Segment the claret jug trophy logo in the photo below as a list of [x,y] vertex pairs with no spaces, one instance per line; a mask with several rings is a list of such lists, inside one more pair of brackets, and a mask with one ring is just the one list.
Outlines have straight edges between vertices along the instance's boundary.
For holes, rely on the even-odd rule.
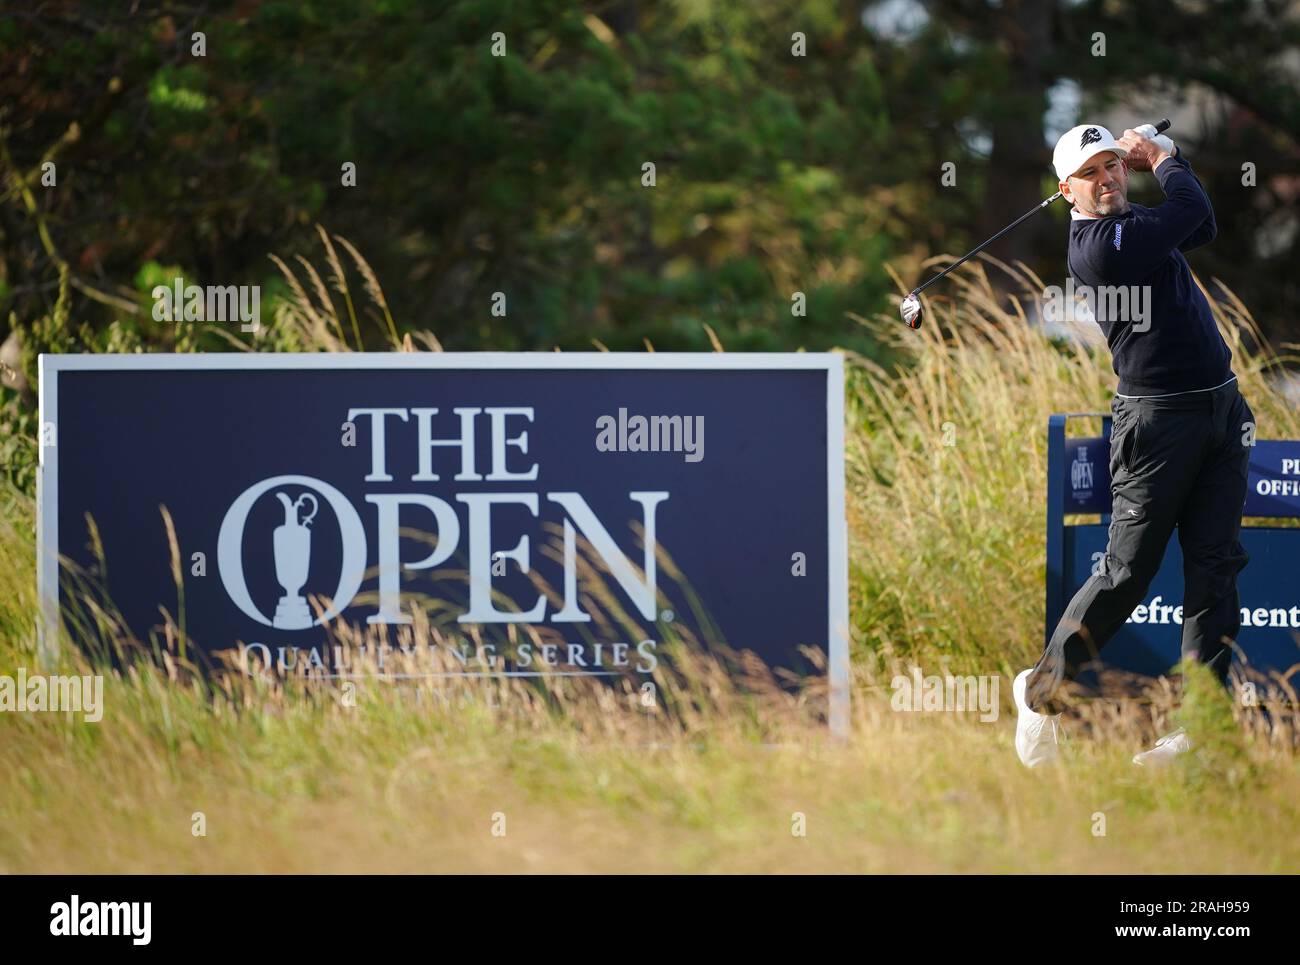
[[[349,605],[364,581],[366,542],[362,520],[343,492],[319,479],[302,475],[281,475],[262,480],[240,493],[225,514],[218,535],[218,570],[229,598],[247,616],[261,624],[281,630],[304,630],[330,621]],[[320,496],[336,516],[342,540],[342,567],[330,607],[314,617],[302,592],[308,579],[313,548],[311,525],[320,510]],[[270,617],[260,610],[250,594],[243,565],[246,542],[250,551],[264,555],[270,549],[276,578],[283,593]],[[283,522],[268,535],[245,534],[251,509],[265,495],[272,492],[284,508]]]
[[[272,625],[279,629],[303,629],[311,626],[311,616],[306,602],[300,592],[307,579],[311,552],[311,531],[309,527],[319,508],[316,498],[310,493],[304,492],[293,502],[284,491],[275,494],[285,510],[284,523],[275,529],[273,535],[274,562],[277,580],[286,593],[278,602]],[[310,511],[299,521],[298,512],[310,502]]]

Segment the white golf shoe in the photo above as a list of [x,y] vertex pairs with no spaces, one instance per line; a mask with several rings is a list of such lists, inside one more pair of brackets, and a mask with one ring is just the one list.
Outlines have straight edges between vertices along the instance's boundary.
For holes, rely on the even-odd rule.
[[1147,751],[1136,754],[1133,758],[1133,763],[1140,766],[1159,766],[1169,763],[1180,754],[1187,753],[1191,748],[1191,742],[1184,729],[1180,727],[1177,731],[1159,739],[1154,747]]
[[1060,714],[1054,715],[1041,714],[1030,709],[1025,700],[1026,680],[1033,668],[1021,672],[1013,681],[1013,696],[1018,715],[1015,742],[1018,755],[1024,765],[1031,768],[1050,762],[1058,757],[1060,743],[1064,735]]

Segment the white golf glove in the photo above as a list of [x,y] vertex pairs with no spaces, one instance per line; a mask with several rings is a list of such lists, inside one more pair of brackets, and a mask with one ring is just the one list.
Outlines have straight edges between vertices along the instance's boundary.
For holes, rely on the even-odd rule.
[[1176,146],[1170,138],[1162,134],[1157,134],[1154,125],[1146,124],[1134,129],[1138,133],[1153,141],[1165,152],[1171,155],[1176,155],[1177,151]]

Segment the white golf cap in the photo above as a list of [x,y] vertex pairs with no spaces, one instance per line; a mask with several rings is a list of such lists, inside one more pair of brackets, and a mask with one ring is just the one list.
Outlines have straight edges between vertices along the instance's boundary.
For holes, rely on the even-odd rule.
[[1121,158],[1127,157],[1127,150],[1119,146],[1108,129],[1097,124],[1084,124],[1071,129],[1061,136],[1056,145],[1053,155],[1053,166],[1061,183],[1066,181],[1098,153],[1111,151]]

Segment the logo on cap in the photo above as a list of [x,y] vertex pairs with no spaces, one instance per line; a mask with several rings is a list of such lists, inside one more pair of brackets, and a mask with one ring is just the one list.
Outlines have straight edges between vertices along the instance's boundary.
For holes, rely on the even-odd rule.
[[1080,149],[1091,143],[1102,141],[1102,135],[1096,128],[1090,127],[1083,132],[1080,143]]

